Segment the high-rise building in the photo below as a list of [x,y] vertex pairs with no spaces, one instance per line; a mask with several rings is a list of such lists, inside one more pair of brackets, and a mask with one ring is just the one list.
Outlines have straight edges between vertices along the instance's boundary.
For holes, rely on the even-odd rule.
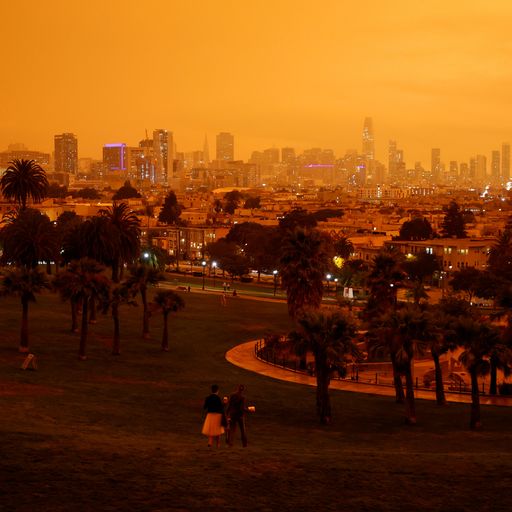
[[487,178],[487,159],[485,155],[477,155],[476,158],[476,178],[477,182],[484,182]]
[[374,160],[375,156],[373,124],[372,118],[366,117],[364,121],[362,136],[362,153],[365,158],[369,160]]
[[55,152],[54,157],[54,168],[56,173],[64,172],[76,174],[78,170],[78,145],[76,136],[71,133],[62,133],[54,136],[54,148]]
[[400,183],[399,182],[404,179],[405,170],[406,166],[405,164],[403,150],[398,149],[396,141],[390,140],[388,148],[388,181],[392,184]]
[[105,144],[103,148],[103,163],[105,168],[107,172],[117,172],[122,174],[127,171],[127,147],[126,143],[111,143],[109,144]]
[[431,173],[432,183],[439,183],[441,175],[441,163],[440,148],[432,148],[431,153]]
[[291,164],[295,162],[295,157],[296,159],[295,152],[295,148],[286,147],[281,149],[281,159],[282,163],[287,164]]
[[234,137],[231,133],[221,132],[216,137],[216,160],[223,161],[234,161]]
[[203,160],[206,166],[207,165],[208,165],[210,161],[209,152],[209,146],[206,134],[205,135],[205,136],[203,148]]
[[157,129],[153,131],[153,145],[154,157],[156,161],[156,182],[162,184],[168,184],[169,181],[173,176],[174,146],[173,133],[163,129]]
[[507,183],[510,178],[510,143],[502,143],[501,164],[501,174],[502,182]]
[[492,178],[495,183],[499,182],[500,178],[501,169],[500,160],[500,151],[498,150],[493,150],[491,156],[491,174]]

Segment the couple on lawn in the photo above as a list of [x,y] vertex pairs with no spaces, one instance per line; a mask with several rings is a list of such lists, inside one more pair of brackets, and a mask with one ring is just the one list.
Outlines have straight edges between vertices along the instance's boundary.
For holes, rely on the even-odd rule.
[[[240,428],[242,444],[245,448],[247,445],[247,439],[245,425],[245,412],[249,410],[246,406],[244,393],[245,389],[244,385],[240,384],[235,392],[228,397],[230,398],[225,397],[224,402],[219,396],[219,387],[215,383],[211,388],[211,394],[205,400],[204,409],[207,413],[202,429],[202,433],[208,437],[208,446],[212,446],[214,442],[218,448],[220,444],[220,436],[226,431],[226,440],[229,445],[232,446],[237,426]],[[227,403],[227,407],[225,411],[225,403]]]

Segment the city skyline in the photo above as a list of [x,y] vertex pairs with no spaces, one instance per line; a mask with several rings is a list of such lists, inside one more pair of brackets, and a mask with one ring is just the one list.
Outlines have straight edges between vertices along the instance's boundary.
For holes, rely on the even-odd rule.
[[[373,117],[376,159],[386,163],[388,140],[395,140],[404,150],[406,162],[429,162],[431,148],[441,148],[446,160],[464,161],[476,153],[489,155],[512,138],[509,91],[512,82],[511,49],[506,28],[512,6],[504,2],[453,2],[447,6],[435,1],[420,7],[398,0],[393,9],[374,3],[370,8],[323,0],[316,8],[283,1],[250,6],[225,1],[179,4],[153,1],[143,11],[136,2],[101,4],[93,1],[86,12],[64,2],[54,1],[52,10],[32,0],[5,7],[6,40],[14,41],[11,48],[2,55],[9,74],[1,95],[5,121],[0,128],[0,147],[19,141],[36,150],[50,151],[54,134],[72,132],[80,139],[80,156],[100,158],[103,144],[116,141],[131,144],[141,139],[145,129],[165,128],[174,134],[180,152],[201,148],[205,133],[211,141],[215,133],[230,132],[236,136],[236,158],[247,160],[252,151],[272,147],[331,148],[339,155],[352,148],[359,150],[362,119]],[[17,37],[18,19],[23,19],[24,38]],[[29,73],[31,80],[15,80]],[[141,23],[145,14],[153,23]],[[353,21],[365,18],[364,27]]]

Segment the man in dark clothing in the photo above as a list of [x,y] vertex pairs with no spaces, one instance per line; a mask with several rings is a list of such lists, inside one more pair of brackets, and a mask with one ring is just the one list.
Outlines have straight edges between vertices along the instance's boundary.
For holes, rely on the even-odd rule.
[[244,385],[239,385],[237,391],[230,395],[227,409],[228,423],[229,427],[228,434],[228,444],[232,446],[236,430],[236,426],[238,425],[241,433],[242,444],[245,448],[247,445],[247,438],[245,426],[245,413],[246,411],[244,391],[245,389]]

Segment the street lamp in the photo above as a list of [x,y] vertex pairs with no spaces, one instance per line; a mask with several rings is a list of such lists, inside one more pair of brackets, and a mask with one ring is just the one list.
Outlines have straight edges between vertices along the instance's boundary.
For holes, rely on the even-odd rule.
[[206,261],[203,260],[202,263],[202,290],[205,290],[205,271]]
[[338,278],[336,278],[334,279],[335,285],[335,296],[337,296],[338,284]]
[[217,263],[216,261],[213,261],[211,265],[211,266],[213,269],[213,287],[215,288],[216,271]]
[[277,284],[277,276],[278,272],[277,270],[273,270],[274,286],[274,297],[276,296]]
[[330,281],[332,277],[331,273],[326,275],[327,285],[327,295],[329,294],[330,288]]

